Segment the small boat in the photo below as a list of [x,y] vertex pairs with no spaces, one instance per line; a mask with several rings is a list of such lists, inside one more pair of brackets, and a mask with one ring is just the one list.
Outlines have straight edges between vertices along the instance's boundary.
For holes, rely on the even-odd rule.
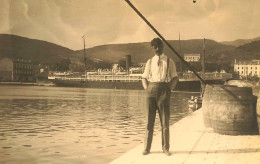
[[188,105],[189,109],[193,110],[194,111],[200,109],[202,106],[202,100],[201,96],[191,96],[191,97],[188,101]]

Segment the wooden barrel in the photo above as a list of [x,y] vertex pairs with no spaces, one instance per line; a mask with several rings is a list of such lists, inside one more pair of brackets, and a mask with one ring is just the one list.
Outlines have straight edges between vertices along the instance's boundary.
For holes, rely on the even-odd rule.
[[211,85],[206,85],[202,100],[202,110],[203,116],[204,126],[207,127],[212,127],[211,123],[210,112],[210,101],[211,99],[213,86]]
[[232,135],[246,135],[259,133],[257,132],[256,113],[256,102],[257,98],[252,93],[252,88],[246,87],[240,87],[220,85],[218,86],[213,86],[212,93],[210,100],[211,105],[210,106],[210,114],[211,122],[214,132],[221,134]]
[[257,134],[260,134],[260,91],[259,91],[257,103],[257,112],[256,113],[258,125],[258,131],[259,133]]

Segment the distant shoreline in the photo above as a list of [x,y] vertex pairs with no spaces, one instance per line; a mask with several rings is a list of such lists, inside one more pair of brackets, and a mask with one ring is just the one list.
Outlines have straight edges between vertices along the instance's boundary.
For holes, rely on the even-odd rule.
[[11,85],[26,86],[54,86],[54,84],[52,83],[37,83],[23,82],[0,82],[0,85]]

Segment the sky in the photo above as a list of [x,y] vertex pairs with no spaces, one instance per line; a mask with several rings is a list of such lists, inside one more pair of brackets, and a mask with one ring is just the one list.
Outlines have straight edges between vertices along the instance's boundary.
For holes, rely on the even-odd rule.
[[[0,0],[0,34],[11,34],[50,42],[75,50],[83,49],[83,41],[82,36],[86,37],[86,48],[108,44],[148,42],[157,36],[150,28],[133,10],[124,0]],[[163,36],[167,40],[179,40],[179,35],[182,40],[207,38],[219,41],[230,41],[238,39],[251,39],[260,36],[260,0],[197,0],[195,4],[192,0],[129,0]]]

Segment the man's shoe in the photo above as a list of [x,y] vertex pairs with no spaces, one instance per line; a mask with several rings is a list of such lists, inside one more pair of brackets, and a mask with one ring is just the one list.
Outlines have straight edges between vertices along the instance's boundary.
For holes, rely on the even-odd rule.
[[172,155],[170,154],[172,153],[168,151],[170,150],[163,150],[163,153],[168,156]]
[[144,150],[143,153],[143,155],[147,155],[151,152],[150,151]]

